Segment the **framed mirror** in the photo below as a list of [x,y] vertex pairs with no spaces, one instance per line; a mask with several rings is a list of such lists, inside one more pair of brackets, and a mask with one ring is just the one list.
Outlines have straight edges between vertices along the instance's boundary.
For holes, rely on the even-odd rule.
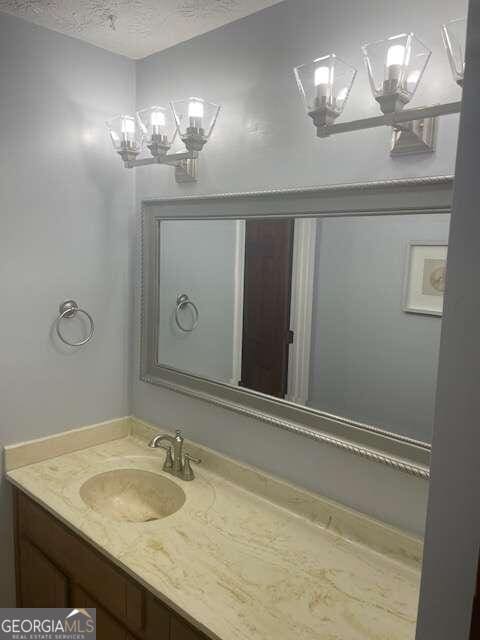
[[423,478],[428,474],[453,181],[451,176],[388,182],[345,185],[313,189],[181,198],[143,202],[142,214],[142,300],[141,379],[321,441]]

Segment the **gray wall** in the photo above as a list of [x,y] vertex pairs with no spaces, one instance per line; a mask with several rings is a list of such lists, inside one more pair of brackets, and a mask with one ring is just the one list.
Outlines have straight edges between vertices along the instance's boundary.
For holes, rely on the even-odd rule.
[[480,315],[480,255],[478,241],[480,235],[478,161],[478,143],[480,139],[480,122],[478,116],[478,98],[480,91],[480,2],[474,0],[470,4],[464,102],[456,176],[449,255],[449,265],[440,358],[432,462],[432,479],[428,508],[427,529],[416,640],[467,640],[479,634],[470,635],[471,610],[475,593],[479,557],[480,505],[480,432],[478,418],[480,367],[480,344],[478,332],[478,319]]
[[[134,64],[126,59],[0,13],[0,120],[2,129],[3,159],[0,175],[1,210],[0,223],[0,298],[2,302],[0,341],[1,366],[0,385],[0,445],[4,445],[127,414],[129,410],[129,284],[130,244],[133,204],[133,174],[127,174],[113,154],[104,129],[105,118],[121,110],[132,111],[134,104]],[[72,296],[95,317],[97,331],[93,342],[81,350],[64,349],[50,335],[60,301]],[[10,492],[2,479],[0,494],[0,606],[13,605],[13,560]]]
[[[191,95],[201,95],[225,106],[213,137],[202,154],[199,184],[176,186],[171,169],[149,167],[137,173],[137,208],[143,198],[324,184],[453,173],[459,118],[451,116],[441,119],[437,153],[430,156],[391,160],[388,155],[388,131],[381,129],[350,134],[321,141],[315,138],[313,128],[303,109],[291,71],[294,66],[334,50],[361,70],[344,118],[352,118],[379,114],[362,69],[360,44],[414,28],[434,50],[430,68],[415,100],[415,105],[459,99],[460,91],[452,81],[441,42],[440,23],[465,14],[465,0],[404,0],[341,0],[334,3],[315,0],[291,0],[141,61],[137,64],[137,107],[141,107]],[[427,484],[323,446],[312,446],[310,441],[219,409],[138,381],[138,352],[134,354],[133,411],[139,416],[161,424],[181,424],[192,438],[398,525],[417,532],[423,532]],[[137,321],[134,347],[138,349],[139,330]],[[139,318],[138,279],[135,318]]]
[[310,392],[309,406],[348,417],[423,441],[431,442],[432,436],[441,318],[404,312],[402,308],[404,279],[409,241],[435,241],[447,243],[450,215],[434,215],[331,220],[318,224],[313,322]]
[[[161,224],[160,293],[159,305],[160,309],[158,358],[161,363],[179,369],[229,383],[232,377],[235,288],[235,268],[236,222],[227,220],[179,221],[167,220]],[[177,296],[185,292],[197,306],[200,316],[199,324],[193,332],[184,333],[178,329],[174,317]],[[180,312],[180,322],[188,328],[193,320],[192,310],[187,307]]]

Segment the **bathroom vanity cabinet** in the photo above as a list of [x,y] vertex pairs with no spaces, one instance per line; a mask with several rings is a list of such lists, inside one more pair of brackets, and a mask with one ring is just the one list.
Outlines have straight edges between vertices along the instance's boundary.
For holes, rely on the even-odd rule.
[[191,448],[204,461],[194,481],[174,484],[185,493],[185,501],[172,516],[154,519],[150,510],[136,511],[135,491],[128,500],[129,509],[119,501],[116,508],[106,509],[107,502],[88,505],[86,489],[95,481],[108,488],[105,478],[118,480],[128,471],[156,476],[148,482],[170,481],[161,470],[158,452],[147,447],[155,429],[139,429],[135,434],[80,449],[77,433],[69,445],[74,451],[59,452],[59,442],[47,439],[38,444],[19,445],[6,451],[7,477],[14,490],[16,510],[18,601],[20,606],[61,606],[97,609],[99,640],[264,640],[323,640],[330,637],[358,640],[358,635],[406,640],[413,637],[418,596],[421,541],[332,502],[191,443]]
[[19,490],[14,490],[17,597],[17,607],[54,607],[97,608],[97,639],[102,640],[206,640],[206,637],[128,575],[117,567],[105,556]]

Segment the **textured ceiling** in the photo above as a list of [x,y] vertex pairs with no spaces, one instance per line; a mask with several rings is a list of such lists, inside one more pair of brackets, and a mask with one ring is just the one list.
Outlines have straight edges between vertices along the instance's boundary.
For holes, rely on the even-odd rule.
[[86,41],[114,52],[138,59],[221,26],[272,5],[276,4],[282,0],[59,0],[0,0],[0,11],[12,14],[42,26]]

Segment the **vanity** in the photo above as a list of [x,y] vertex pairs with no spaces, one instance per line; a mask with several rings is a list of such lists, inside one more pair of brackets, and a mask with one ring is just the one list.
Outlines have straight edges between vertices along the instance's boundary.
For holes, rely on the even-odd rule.
[[[183,481],[162,470],[165,452],[147,447],[158,430],[133,418],[110,430],[109,439],[92,435],[86,448],[75,431],[6,449],[7,477],[14,486],[18,606],[96,608],[99,640],[213,640],[370,639],[413,640],[420,574],[421,542],[381,523],[188,441],[188,452],[202,459],[193,481]],[[88,429],[101,435],[102,426]]]
[[118,568],[103,555],[21,491],[15,491],[15,502],[17,532],[16,537],[17,569],[17,605],[23,607],[96,608],[98,637],[105,640],[130,640],[134,638],[183,639],[199,639],[204,637],[166,607],[164,603],[150,595],[142,586]]

